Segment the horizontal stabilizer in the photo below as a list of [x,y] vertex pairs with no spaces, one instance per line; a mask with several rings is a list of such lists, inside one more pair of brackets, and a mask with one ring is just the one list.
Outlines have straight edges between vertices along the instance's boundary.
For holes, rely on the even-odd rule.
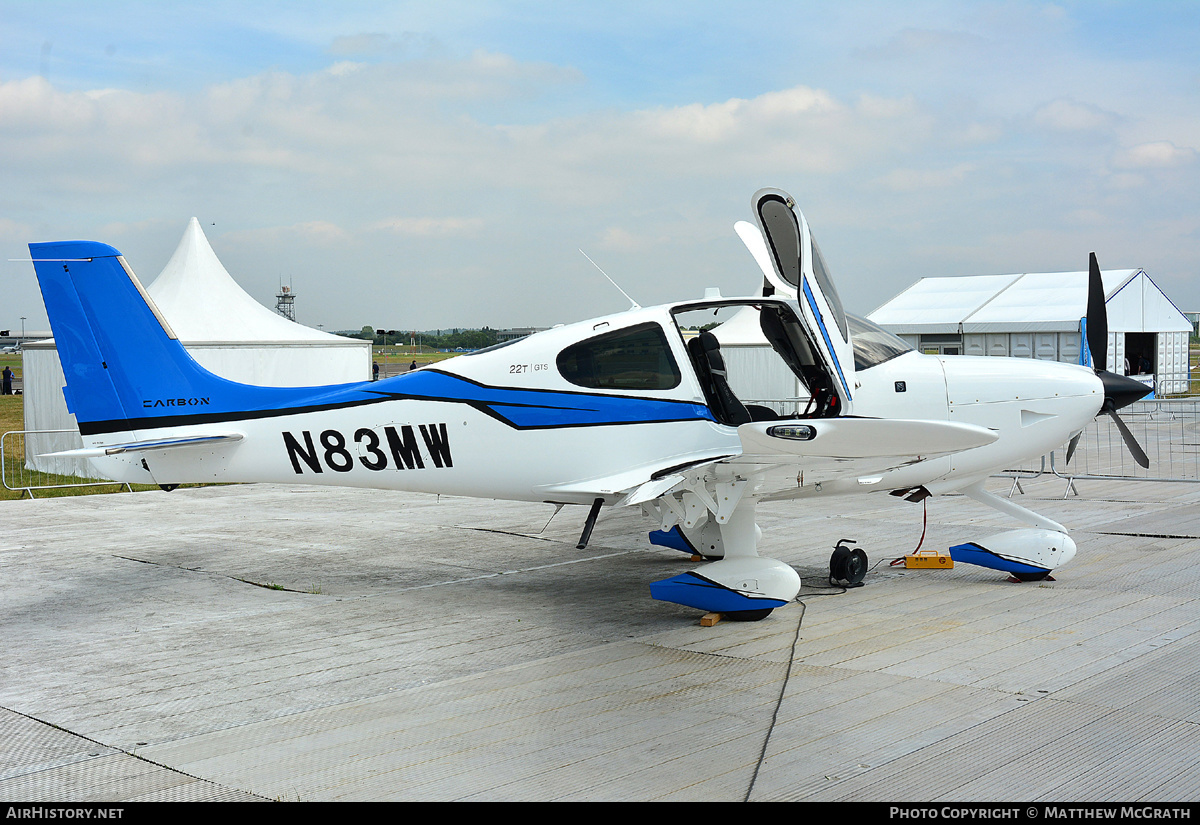
[[243,437],[240,433],[221,435],[187,436],[168,439],[124,443],[94,448],[85,448],[40,455],[39,458],[96,458],[132,452],[160,451],[194,447],[211,446],[220,443],[231,443],[241,441]]

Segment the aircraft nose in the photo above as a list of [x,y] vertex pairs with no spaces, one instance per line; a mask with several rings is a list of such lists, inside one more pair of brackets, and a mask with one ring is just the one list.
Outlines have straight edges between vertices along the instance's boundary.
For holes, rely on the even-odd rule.
[[1104,409],[1120,410],[1149,394],[1150,388],[1144,384],[1130,377],[1108,372],[1098,373],[1104,389]]

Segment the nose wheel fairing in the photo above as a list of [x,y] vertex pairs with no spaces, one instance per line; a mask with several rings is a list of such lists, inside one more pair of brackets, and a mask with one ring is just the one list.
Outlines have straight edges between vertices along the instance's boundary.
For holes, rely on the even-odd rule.
[[950,554],[955,563],[966,563],[1006,572],[1023,581],[1034,581],[1043,579],[1055,569],[1065,564],[1073,558],[1076,552],[1075,542],[1066,534],[1055,530],[1037,529],[1021,529],[992,535],[977,542],[969,542],[949,547]]

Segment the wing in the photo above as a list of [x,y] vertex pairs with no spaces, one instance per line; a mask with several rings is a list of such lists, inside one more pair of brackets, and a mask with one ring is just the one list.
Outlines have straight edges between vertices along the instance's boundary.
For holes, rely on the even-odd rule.
[[755,495],[761,498],[788,497],[796,491],[799,472],[813,483],[860,479],[864,484],[884,472],[990,444],[999,437],[995,432],[978,426],[937,421],[841,417],[837,418],[744,423],[738,429],[742,453],[696,457],[668,466],[641,467],[613,475],[539,488],[548,500],[566,500],[587,503],[599,497],[620,506],[638,505],[691,485],[723,464],[737,476],[756,479]]
[[959,452],[992,443],[997,440],[999,434],[979,426],[940,421],[843,417],[823,419],[747,423],[737,428],[743,449],[741,455],[725,460],[732,464],[759,464],[792,463],[813,467],[840,467],[851,473],[861,463],[889,468]]
[[877,483],[887,471],[925,462],[993,443],[999,434],[982,427],[942,421],[858,418],[848,417],[789,422],[754,422],[738,427],[743,453],[720,462],[756,479],[755,496],[767,499],[791,498],[802,494],[805,478],[809,485],[842,481],[855,481],[865,486]]

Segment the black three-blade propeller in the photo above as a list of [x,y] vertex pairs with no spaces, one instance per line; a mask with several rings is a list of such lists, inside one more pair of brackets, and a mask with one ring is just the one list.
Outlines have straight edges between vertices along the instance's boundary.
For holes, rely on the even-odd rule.
[[[1086,320],[1088,346],[1092,356],[1095,373],[1101,380],[1104,391],[1104,401],[1100,412],[1110,416],[1120,432],[1126,445],[1136,462],[1144,468],[1148,468],[1149,460],[1127,426],[1117,414],[1118,410],[1144,397],[1149,391],[1145,385],[1135,379],[1107,371],[1108,328],[1104,289],[1096,256],[1093,251],[1089,261],[1089,285]],[[1077,434],[1069,443],[1066,460],[1069,464],[1081,434]]]

